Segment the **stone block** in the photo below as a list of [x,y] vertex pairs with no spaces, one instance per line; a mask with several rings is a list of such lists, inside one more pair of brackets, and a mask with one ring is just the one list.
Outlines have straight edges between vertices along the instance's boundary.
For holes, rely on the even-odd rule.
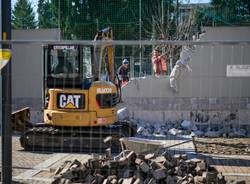
[[177,183],[181,178],[180,177],[168,175],[166,179],[165,180],[166,183],[169,184],[177,184]]
[[105,178],[103,177],[105,176],[103,176],[100,174],[96,174],[95,177],[95,182],[98,184],[104,183],[103,182]]
[[141,178],[137,178],[134,182],[133,184],[143,184],[143,180]]
[[142,172],[147,173],[148,173],[150,169],[148,165],[148,164],[143,161],[144,162],[141,162],[139,166],[142,171]]
[[122,184],[132,184],[134,179],[133,177],[129,178],[124,178]]
[[128,162],[132,163],[130,162],[135,162],[136,158],[137,157],[135,152],[133,151],[131,151],[126,157],[128,161]]
[[129,168],[127,169],[123,172],[123,178],[129,178],[134,176],[134,171],[136,170],[130,169]]
[[156,180],[154,178],[150,178],[152,179],[149,179],[148,183],[144,182],[144,184],[156,184]]
[[197,162],[197,167],[198,167],[203,171],[205,171],[207,168],[207,164],[203,161],[198,163]]
[[102,184],[108,184],[108,179],[105,179]]
[[203,184],[205,181],[203,177],[201,176],[195,176],[194,179],[194,183],[197,184]]
[[164,161],[163,165],[166,169],[170,169],[174,167],[174,163],[170,161],[166,160],[167,161]]
[[163,166],[162,165],[156,162],[152,161],[151,160],[150,165],[153,170],[159,169]]
[[153,176],[156,180],[160,180],[166,178],[166,174],[167,170],[165,169],[161,169],[163,168],[155,170],[154,170],[152,174],[153,174]]
[[158,163],[162,163],[167,160],[165,158],[164,156],[159,156],[155,158],[153,158],[150,160]]
[[202,176],[203,178],[204,180],[205,178],[206,183],[212,183],[216,181],[217,179],[217,174],[216,174],[212,172],[203,172]]
[[154,153],[150,153],[150,154],[145,155],[145,159],[148,159],[146,160],[151,159],[152,159],[156,156],[155,155]]

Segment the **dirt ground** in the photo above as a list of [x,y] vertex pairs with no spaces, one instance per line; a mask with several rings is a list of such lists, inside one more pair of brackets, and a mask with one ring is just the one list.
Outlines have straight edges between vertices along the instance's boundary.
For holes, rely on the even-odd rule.
[[198,152],[201,153],[217,154],[228,155],[250,155],[250,150],[247,150],[248,146],[250,146],[250,138],[196,138],[195,141],[195,146]]

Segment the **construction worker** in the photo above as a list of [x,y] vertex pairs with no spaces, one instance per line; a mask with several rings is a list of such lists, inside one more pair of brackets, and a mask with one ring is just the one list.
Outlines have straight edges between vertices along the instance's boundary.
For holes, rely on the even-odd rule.
[[54,74],[66,74],[73,73],[73,69],[72,64],[68,61],[66,60],[64,52],[60,50],[58,50],[57,57],[58,61],[57,64],[55,64],[52,68],[53,75]]
[[177,83],[180,77],[183,72],[183,71],[188,70],[190,72],[192,71],[191,67],[189,65],[190,60],[195,50],[195,46],[192,45],[182,46],[182,51],[181,51],[179,60],[176,63],[172,71],[171,70],[170,79],[170,87],[176,92],[178,92]]
[[122,62],[122,65],[118,68],[117,72],[119,79],[119,80],[121,83],[121,87],[122,87],[126,86],[129,80],[129,78],[128,74],[129,70],[128,65],[129,67],[129,61],[126,59],[125,58]]
[[159,49],[156,48],[153,50],[153,54],[151,60],[153,67],[154,75],[158,77],[158,76],[162,75],[166,75],[167,71],[167,67],[166,58],[165,54],[160,55],[160,53]]

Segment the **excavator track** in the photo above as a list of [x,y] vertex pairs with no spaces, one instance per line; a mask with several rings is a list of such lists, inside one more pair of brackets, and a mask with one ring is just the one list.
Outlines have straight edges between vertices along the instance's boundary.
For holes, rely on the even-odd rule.
[[[37,125],[32,128],[28,129],[20,138],[20,142],[22,147],[26,150],[31,151],[38,151],[61,152],[87,152],[91,153],[96,152],[104,152],[105,149],[110,148],[112,149],[112,152],[119,152],[121,149],[119,139],[122,137],[130,137],[135,135],[136,131],[136,126],[126,121],[118,122],[110,126],[104,127],[56,127],[43,124]],[[113,138],[109,141],[104,143],[104,139],[111,136]]]

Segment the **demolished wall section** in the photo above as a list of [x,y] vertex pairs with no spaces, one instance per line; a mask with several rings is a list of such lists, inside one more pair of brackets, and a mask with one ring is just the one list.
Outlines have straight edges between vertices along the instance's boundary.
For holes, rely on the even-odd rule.
[[[250,123],[250,92],[249,77],[231,77],[227,76],[227,65],[248,65],[250,56],[249,50],[250,46],[246,44],[240,45],[210,45],[198,46],[191,60],[192,72],[184,72],[179,81],[178,86],[179,89],[177,93],[170,88],[169,77],[165,76],[158,77],[150,76],[142,78],[137,78],[130,81],[129,85],[123,88],[123,98],[124,104],[129,110],[131,119],[154,124],[157,123],[163,123],[187,120],[197,123],[212,124],[227,124],[231,129],[235,128],[244,129],[249,129]],[[206,33],[200,40],[250,40],[250,27],[226,28],[220,27],[218,28],[207,28]]]

